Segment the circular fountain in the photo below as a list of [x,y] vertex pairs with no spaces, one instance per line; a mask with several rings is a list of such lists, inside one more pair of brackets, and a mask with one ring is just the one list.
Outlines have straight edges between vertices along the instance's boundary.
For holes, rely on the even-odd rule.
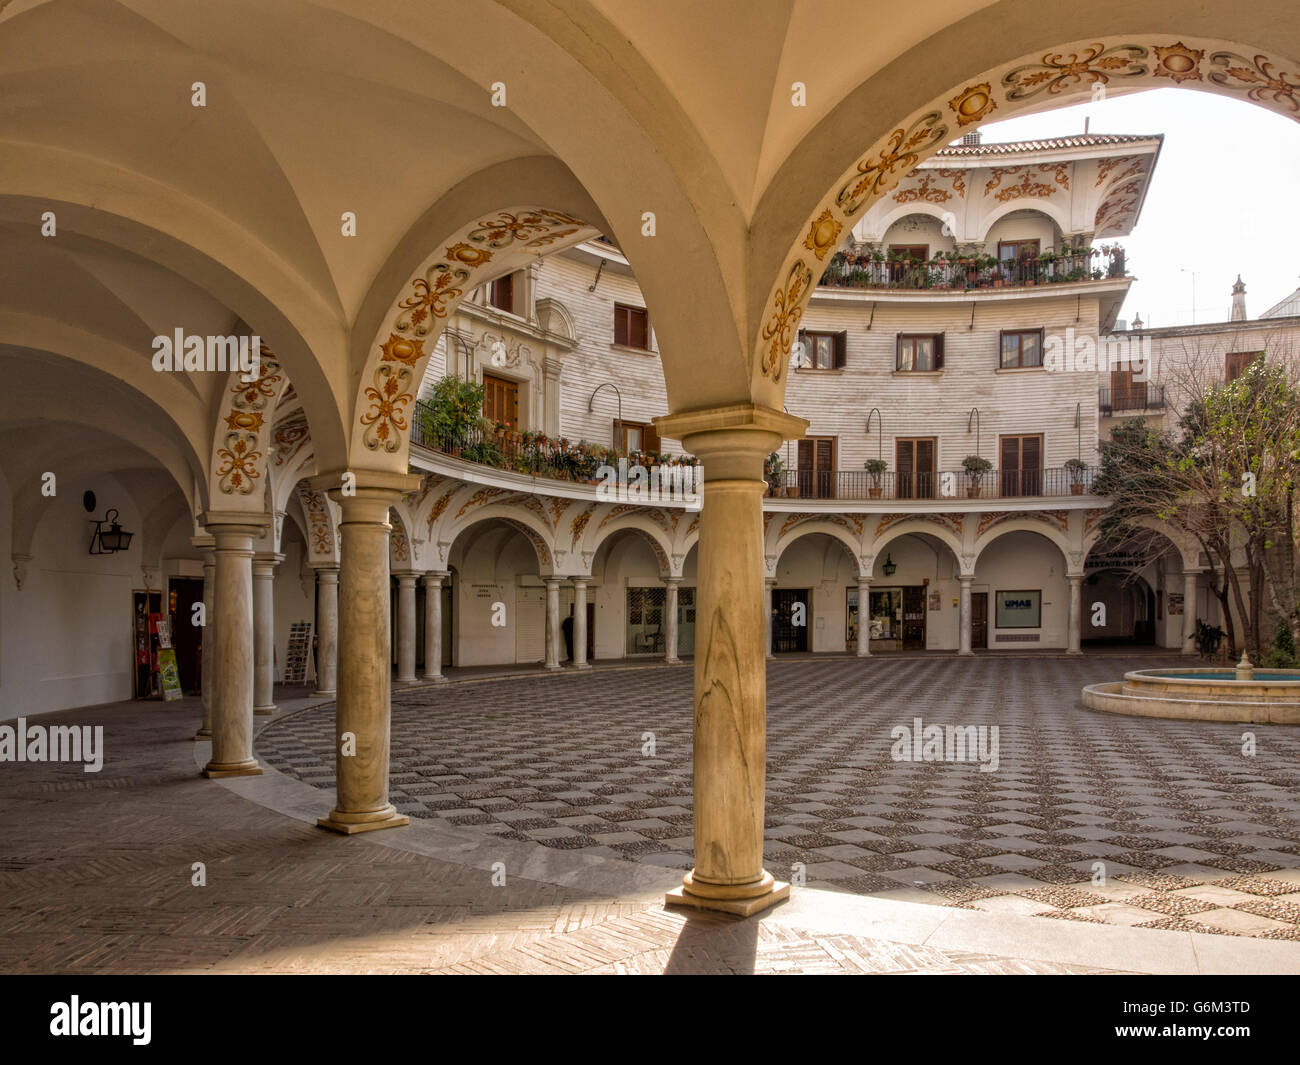
[[1130,715],[1178,719],[1261,724],[1300,724],[1300,670],[1256,669],[1244,654],[1234,669],[1199,668],[1138,670],[1126,673],[1122,681],[1089,685],[1082,690],[1082,705],[1093,710]]

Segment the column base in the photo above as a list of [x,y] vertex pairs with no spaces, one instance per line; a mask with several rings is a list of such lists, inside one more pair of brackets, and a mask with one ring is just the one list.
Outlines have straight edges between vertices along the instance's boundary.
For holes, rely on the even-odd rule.
[[558,671],[564,668],[559,664],[552,664],[548,663],[543,667],[548,671]]
[[1067,649],[1066,654],[1070,656],[1081,656],[1083,653],[1081,649]]
[[[789,898],[790,883],[776,881],[766,870],[759,882],[743,885],[708,885],[694,883],[693,872],[686,875],[682,886],[668,891],[665,896],[665,906],[681,906],[728,913],[748,918]],[[706,890],[710,894],[696,894],[692,889]]]
[[587,661],[582,663],[573,663],[570,668],[578,670],[588,670],[592,668],[591,664]]
[[418,679],[413,676],[408,678],[399,677],[395,678],[394,683],[397,686],[410,686],[418,683]]
[[867,650],[856,651],[856,657],[861,658],[867,658],[872,657],[871,652]]
[[974,657],[974,650],[958,650],[958,657]]
[[433,676],[426,675],[423,679],[425,683],[444,683],[447,681],[447,677],[441,674]]
[[270,716],[277,712],[278,708],[275,704],[267,706],[255,706],[253,712],[255,716]]
[[200,730],[195,734],[194,739],[195,742],[206,741],[211,740],[212,736],[211,728],[200,728]]
[[337,698],[337,689],[332,690],[318,690],[310,693],[310,697],[315,698]]
[[242,776],[262,775],[263,770],[254,758],[245,762],[237,763],[223,763],[209,762],[204,768],[201,775],[210,779],[219,779]]
[[681,664],[682,660],[676,657],[670,658],[665,658],[664,662],[668,665],[676,665]]
[[317,826],[340,834],[348,835],[377,830],[408,826],[410,817],[398,814],[390,803],[385,809],[365,814],[344,813],[336,809],[327,817],[318,819]]

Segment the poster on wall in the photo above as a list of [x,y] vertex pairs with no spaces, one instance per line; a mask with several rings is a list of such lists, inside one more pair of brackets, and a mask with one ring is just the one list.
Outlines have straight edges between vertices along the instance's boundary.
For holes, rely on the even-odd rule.
[[1183,607],[1184,597],[1182,593],[1169,592],[1167,595],[1167,612],[1170,617],[1183,615]]
[[996,592],[996,612],[995,623],[997,628],[1041,628],[1041,590],[1012,590]]

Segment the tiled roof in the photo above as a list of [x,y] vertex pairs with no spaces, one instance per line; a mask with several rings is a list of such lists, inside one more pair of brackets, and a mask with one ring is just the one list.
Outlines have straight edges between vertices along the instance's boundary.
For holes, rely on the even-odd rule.
[[1300,316],[1300,290],[1299,288],[1260,316],[1265,319]]
[[1147,135],[1092,134],[1038,140],[1005,142],[970,145],[958,143],[945,147],[935,154],[939,156],[966,156],[986,154],[995,155],[1084,147],[1099,147],[1111,145],[1127,144],[1162,139],[1164,134]]

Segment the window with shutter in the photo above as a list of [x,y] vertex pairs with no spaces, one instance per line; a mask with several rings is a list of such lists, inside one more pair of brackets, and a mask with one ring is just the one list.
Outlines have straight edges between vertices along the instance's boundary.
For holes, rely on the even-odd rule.
[[1225,383],[1229,383],[1242,374],[1252,361],[1262,356],[1264,352],[1236,352],[1225,355]]
[[800,368],[821,370],[842,369],[845,363],[846,333],[806,331],[799,334],[804,346],[804,357],[796,363]]
[[518,386],[516,382],[485,373],[483,377],[484,392],[483,413],[484,417],[492,422],[504,424],[515,429],[519,429],[518,408]]
[[492,281],[489,287],[489,301],[492,306],[506,312],[513,313],[514,309],[513,290],[513,273]]
[[1000,336],[1000,368],[1041,367],[1043,363],[1043,329],[1022,331],[1003,331]]
[[1000,439],[1002,494],[1006,496],[1032,496],[1041,494],[1041,468],[1043,449],[1043,439],[1041,435],[1026,436],[1005,436]]
[[615,303],[615,316],[614,341],[616,345],[644,350],[648,350],[648,340],[649,334],[647,313],[645,309]]
[[800,496],[814,498],[831,498],[835,495],[834,480],[835,437],[811,437],[798,441],[797,480]]
[[932,498],[934,494],[936,443],[935,438],[918,438],[914,439],[900,439],[896,441],[896,497],[901,498]]
[[899,334],[896,343],[896,370],[902,372],[928,372],[942,369],[942,334]]

